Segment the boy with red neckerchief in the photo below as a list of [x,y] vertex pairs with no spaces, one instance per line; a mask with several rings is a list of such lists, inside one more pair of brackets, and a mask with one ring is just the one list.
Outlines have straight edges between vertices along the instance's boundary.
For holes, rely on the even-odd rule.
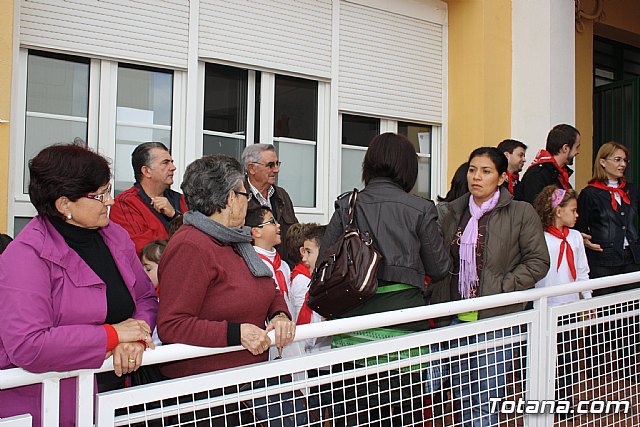
[[579,154],[580,142],[580,132],[574,127],[567,124],[560,124],[551,129],[547,137],[545,149],[540,151],[524,175],[520,183],[515,190],[514,198],[532,203],[543,188],[549,185],[554,185],[565,190],[571,188],[569,177],[573,172],[568,166],[572,165],[575,156]]
[[[312,224],[304,231],[302,245],[299,249],[301,258],[299,263],[295,266],[291,276],[291,298],[293,305],[292,313],[297,325],[301,325],[320,322],[324,320],[321,316],[310,309],[306,303],[308,301],[311,276],[311,272],[315,269],[321,242],[327,226],[321,226],[316,224]],[[305,350],[308,353],[330,348],[330,338],[306,339]]]
[[[280,226],[269,207],[263,206],[248,210],[245,219],[245,225],[251,227],[251,231],[255,250],[258,255],[269,268],[272,272],[273,278],[278,288],[282,294],[289,310],[293,317],[294,309],[290,294],[290,277],[291,273],[290,268],[286,262],[282,260],[275,247],[281,243]],[[278,357],[292,357],[301,355],[303,352],[302,345],[297,342],[295,342],[285,347],[279,352],[273,346],[270,350],[270,359],[272,360]]]

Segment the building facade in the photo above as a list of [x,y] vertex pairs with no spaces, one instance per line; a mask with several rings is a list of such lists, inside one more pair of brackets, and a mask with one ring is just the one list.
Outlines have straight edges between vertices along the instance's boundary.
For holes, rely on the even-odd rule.
[[46,145],[80,139],[112,160],[116,193],[134,182],[129,156],[138,143],[155,139],[169,145],[178,168],[174,188],[179,189],[182,172],[191,161],[205,154],[224,153],[238,157],[246,145],[259,142],[276,144],[282,163],[278,181],[291,195],[300,221],[327,222],[333,210],[333,201],[341,192],[360,186],[360,165],[369,140],[376,134],[392,130],[409,136],[419,157],[419,179],[413,192],[427,198],[445,194],[450,176],[473,148],[514,137],[529,145],[529,160],[543,147],[547,131],[557,123],[573,123],[582,131],[582,152],[576,163],[576,186],[582,188],[590,175],[593,151],[594,36],[640,46],[640,13],[626,0],[447,0],[250,0],[173,0],[134,2],[122,0],[0,0],[4,11],[0,19],[0,161],[0,230],[15,234],[36,213],[28,200],[28,160]]

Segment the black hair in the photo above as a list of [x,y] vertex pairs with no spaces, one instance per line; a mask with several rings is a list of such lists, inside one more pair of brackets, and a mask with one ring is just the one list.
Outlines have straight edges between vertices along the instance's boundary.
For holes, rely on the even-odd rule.
[[260,224],[264,222],[264,219],[267,213],[268,212],[272,213],[272,210],[267,206],[259,206],[254,208],[248,209],[245,218],[245,225],[251,227],[256,227]]
[[308,228],[305,233],[303,243],[307,240],[313,241],[319,248],[321,244],[327,227],[326,225],[315,225]]
[[438,197],[438,202],[450,202],[456,199],[469,192],[467,176],[469,165],[468,161],[459,166],[454,175],[451,181],[451,184],[449,190],[444,198],[439,196]]
[[417,155],[415,149],[409,140],[404,136],[393,133],[384,133],[373,138],[368,148],[363,161],[362,170],[362,179],[366,186],[372,178],[383,177],[389,178],[401,187],[405,192],[409,192],[414,186],[417,178],[418,168]]
[[508,161],[505,155],[501,151],[494,147],[479,147],[472,151],[469,158],[469,164],[476,157],[485,156],[489,157],[494,164],[497,170],[499,175],[501,175],[507,171],[508,167]]
[[507,152],[511,154],[512,154],[515,149],[518,148],[522,148],[523,150],[527,150],[527,145],[517,140],[510,139],[506,139],[504,140],[498,144],[497,149],[503,153]]
[[560,124],[553,127],[548,134],[546,144],[546,150],[552,155],[557,155],[565,144],[571,149],[576,142],[577,137],[580,133],[576,128],[568,124]]
[[155,148],[159,148],[165,151],[169,152],[169,150],[163,143],[159,142],[144,142],[136,147],[132,153],[132,166],[134,171],[134,175],[136,182],[140,182],[142,175],[141,167],[145,166],[149,166],[151,159],[150,151]]

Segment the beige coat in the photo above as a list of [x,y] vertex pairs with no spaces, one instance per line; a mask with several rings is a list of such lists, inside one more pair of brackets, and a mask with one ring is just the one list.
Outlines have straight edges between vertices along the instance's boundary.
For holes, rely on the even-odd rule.
[[[546,276],[550,263],[541,221],[532,206],[527,202],[514,201],[508,191],[502,187],[497,206],[491,211],[487,225],[483,258],[484,267],[481,273],[478,292],[480,296],[485,296],[534,288],[535,283]],[[448,246],[456,237],[457,229],[463,214],[468,208],[469,193],[449,203],[439,205],[439,221],[442,229],[445,245]],[[447,278],[432,285],[431,303],[447,302],[460,299],[457,274],[450,274]],[[525,307],[521,304],[512,305],[479,311],[479,319],[517,312]],[[457,271],[457,265],[452,270]]]

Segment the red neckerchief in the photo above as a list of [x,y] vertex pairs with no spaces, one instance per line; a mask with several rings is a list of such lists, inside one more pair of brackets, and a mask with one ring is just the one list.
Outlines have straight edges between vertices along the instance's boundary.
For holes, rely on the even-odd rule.
[[276,280],[279,288],[281,292],[282,292],[284,296],[288,295],[288,289],[285,277],[283,273],[280,269],[281,265],[281,257],[277,251],[273,262],[266,256],[262,254],[258,253],[261,258],[269,263],[273,268],[276,276]]
[[622,202],[630,205],[630,200],[629,200],[627,192],[623,191],[623,189],[626,185],[626,181],[620,178],[618,187],[611,187],[606,185],[600,181],[595,181],[587,185],[589,186],[603,190],[609,191],[611,195],[611,204],[614,211],[618,212],[618,204],[615,196],[616,192],[620,197]]
[[552,163],[556,168],[559,172],[558,178],[564,190],[571,188],[569,181],[569,176],[568,172],[565,167],[560,167],[553,156],[546,150],[540,150],[531,164],[528,169],[530,169],[534,166],[539,164],[548,163]]
[[[308,290],[305,296],[304,302],[300,310],[296,323],[297,325],[308,324],[310,323],[313,312],[310,307],[308,307],[307,303],[309,296]],[[308,267],[302,263],[298,263],[293,270],[291,276],[291,282],[300,274],[301,274],[310,279],[311,275]]]
[[548,227],[545,231],[554,236],[562,240],[559,253],[557,264],[557,270],[559,270],[566,247],[566,257],[570,272],[573,279],[575,281],[577,276],[573,251],[571,246],[566,239],[569,233],[569,227],[563,226],[562,232],[556,227],[552,225]]
[[507,169],[506,173],[507,173],[508,186],[508,190],[512,196],[514,193],[514,182],[518,180],[519,180],[519,173],[510,173]]

